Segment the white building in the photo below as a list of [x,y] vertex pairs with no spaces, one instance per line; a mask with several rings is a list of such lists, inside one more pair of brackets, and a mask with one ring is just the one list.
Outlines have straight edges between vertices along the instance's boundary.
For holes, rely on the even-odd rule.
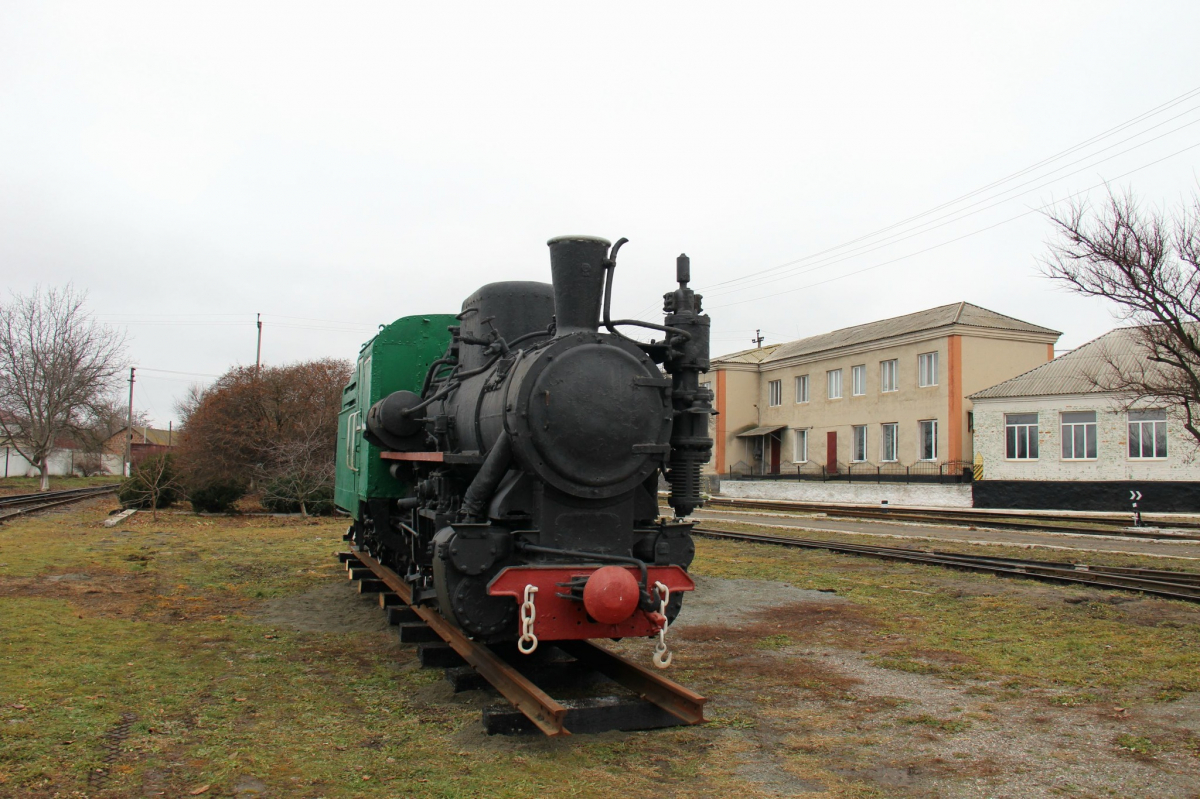
[[1130,406],[1125,398],[1099,388],[1110,362],[1134,364],[1145,357],[1132,328],[1114,330],[1065,355],[1002,383],[972,394],[975,453],[982,459],[983,480],[975,483],[975,506],[1078,509],[1085,510],[1131,510],[1137,493],[1145,495],[1138,508],[1147,511],[1200,511],[1200,464],[1196,442],[1169,409],[1137,403]]

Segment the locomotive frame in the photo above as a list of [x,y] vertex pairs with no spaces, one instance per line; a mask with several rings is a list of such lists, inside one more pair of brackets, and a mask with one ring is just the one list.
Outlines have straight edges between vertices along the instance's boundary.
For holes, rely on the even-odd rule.
[[[708,368],[708,318],[701,313],[701,298],[690,289],[690,261],[681,255],[676,263],[678,287],[664,296],[664,325],[610,318],[612,283],[620,246],[595,237],[571,236],[549,240],[553,283],[513,282],[487,284],[466,299],[460,314],[405,317],[386,327],[362,349],[339,416],[339,458],[335,502],[354,517],[348,536],[357,548],[404,577],[415,605],[431,606],[468,637],[485,644],[516,640],[520,652],[533,652],[540,641],[659,635],[654,665],[667,667],[666,629],[694,584],[686,572],[694,552],[687,515],[701,504],[700,470],[711,452],[708,424],[713,395],[698,380]],[[668,481],[675,518],[660,517],[657,499],[660,473]],[[629,324],[662,331],[662,341],[639,342],[617,330]]]

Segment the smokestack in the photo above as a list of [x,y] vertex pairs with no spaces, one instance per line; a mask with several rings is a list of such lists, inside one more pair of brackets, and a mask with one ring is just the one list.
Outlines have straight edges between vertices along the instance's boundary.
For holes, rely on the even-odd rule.
[[597,332],[599,327],[604,281],[604,263],[611,243],[603,238],[583,236],[561,236],[549,240],[555,303],[556,335],[560,336],[575,332]]

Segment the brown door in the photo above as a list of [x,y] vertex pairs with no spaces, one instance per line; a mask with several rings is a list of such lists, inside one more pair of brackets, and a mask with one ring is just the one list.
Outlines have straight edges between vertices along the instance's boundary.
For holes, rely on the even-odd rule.
[[771,434],[769,437],[770,453],[770,474],[779,474],[780,470],[780,462],[781,440],[778,434]]
[[837,473],[837,435],[836,431],[829,431],[827,434],[827,461],[826,468],[829,473]]

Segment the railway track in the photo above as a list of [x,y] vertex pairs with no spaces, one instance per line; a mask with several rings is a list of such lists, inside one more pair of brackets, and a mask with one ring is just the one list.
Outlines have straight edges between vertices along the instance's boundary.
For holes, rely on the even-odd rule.
[[953,524],[960,526],[974,526],[1144,538],[1167,538],[1185,540],[1200,540],[1200,520],[1184,519],[1165,523],[1173,532],[1168,533],[1153,527],[1136,528],[1132,526],[1132,514],[1099,514],[1075,517],[1025,511],[1017,513],[961,508],[879,508],[821,503],[712,497],[704,503],[707,510],[724,508],[732,510],[766,510],[775,512],[822,513],[832,518]]
[[926,564],[977,572],[1033,579],[1064,584],[1077,584],[1100,588],[1129,590],[1166,598],[1200,602],[1200,573],[1135,568],[1102,566],[969,555],[941,551],[853,544],[761,534],[744,533],[701,527],[693,528],[693,534],[712,538],[808,549],[817,549],[889,560]]
[[[458,657],[447,659],[443,656],[428,658],[418,649],[423,665],[448,666],[462,660],[506,699],[538,730],[550,737],[617,729],[644,729],[702,723],[705,698],[672,681],[601,646],[585,640],[546,642],[573,659],[572,665],[605,676],[638,697],[632,702],[604,696],[597,701],[557,701],[516,663],[531,662],[528,658],[511,662],[492,647],[471,640],[431,608],[411,603],[411,589],[402,577],[364,551],[353,549],[338,556],[346,564],[349,579],[359,581],[359,593],[381,592],[381,607],[396,602],[389,610],[390,619],[396,615],[416,622],[407,628],[401,625],[401,641],[418,643],[438,639]],[[522,726],[506,723],[515,732]],[[488,725],[489,731],[498,731],[493,723]],[[502,721],[499,726],[502,731],[507,725]]]
[[61,506],[93,497],[117,491],[117,485],[58,491],[15,495],[0,497],[0,522],[16,517],[39,511]]

